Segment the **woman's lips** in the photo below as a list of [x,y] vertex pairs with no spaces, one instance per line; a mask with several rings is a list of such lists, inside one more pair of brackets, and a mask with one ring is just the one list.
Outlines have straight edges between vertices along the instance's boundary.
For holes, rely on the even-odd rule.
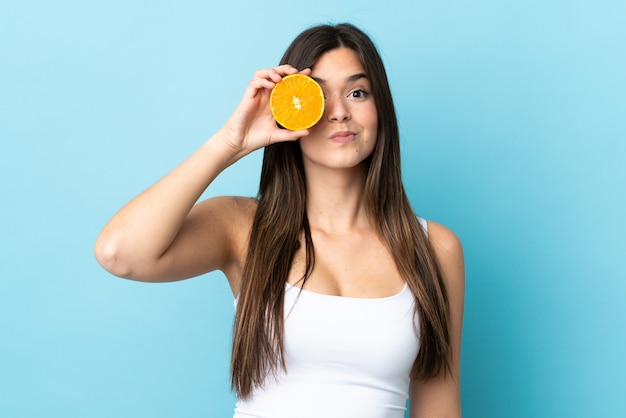
[[347,131],[343,131],[345,132],[337,132],[332,135],[331,134],[330,140],[340,143],[347,143],[351,142],[354,138],[356,134],[353,132]]

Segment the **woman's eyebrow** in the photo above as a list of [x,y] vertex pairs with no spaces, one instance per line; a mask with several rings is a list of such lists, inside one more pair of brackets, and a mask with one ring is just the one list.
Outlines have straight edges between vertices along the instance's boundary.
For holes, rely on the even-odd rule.
[[[351,83],[356,81],[362,78],[368,78],[366,74],[364,73],[357,73],[346,78],[345,82],[347,83]],[[320,84],[326,84],[326,80],[316,77],[310,77],[312,78],[317,82]]]

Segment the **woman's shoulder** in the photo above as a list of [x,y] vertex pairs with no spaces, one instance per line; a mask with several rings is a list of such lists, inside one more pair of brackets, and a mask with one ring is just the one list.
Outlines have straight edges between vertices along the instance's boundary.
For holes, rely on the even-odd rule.
[[241,196],[226,196],[222,198],[230,201],[231,203],[240,214],[249,217],[253,217],[256,211],[258,204],[258,200],[254,198]]
[[257,206],[257,199],[239,196],[218,196],[208,198],[197,204],[191,215],[198,220],[193,224],[197,225],[196,233],[203,238],[199,239],[198,247],[203,247],[202,253],[217,252],[218,268],[224,272],[235,294],[239,292],[239,282],[247,251],[249,236]]
[[243,221],[247,219],[251,221],[255,213],[257,205],[257,199],[241,196],[217,196],[208,198],[197,205],[197,207],[203,214],[230,218],[236,221]]
[[444,276],[447,277],[449,285],[455,285],[462,288],[464,285],[464,262],[463,247],[460,239],[452,230],[445,226],[436,222],[431,221],[427,221],[428,227],[428,237],[437,257],[438,261],[444,272]]
[[[193,225],[198,235],[206,237],[212,236],[216,237],[216,242],[220,242],[223,249],[229,249],[236,254],[240,253],[242,248],[247,247],[247,238],[252,225],[257,205],[256,199],[239,196],[218,196],[207,198],[195,206],[188,217],[188,222]],[[211,245],[215,245],[215,242],[206,242]]]
[[448,251],[462,251],[462,244],[458,236],[449,228],[439,223],[430,220],[426,221],[429,240],[430,240],[432,244]]

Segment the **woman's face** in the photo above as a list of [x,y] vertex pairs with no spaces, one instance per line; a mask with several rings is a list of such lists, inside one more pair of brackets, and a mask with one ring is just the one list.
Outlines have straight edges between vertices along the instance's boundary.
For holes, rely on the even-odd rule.
[[324,53],[313,66],[311,76],[321,85],[326,99],[324,113],[321,120],[311,129],[308,136],[300,138],[300,144],[305,165],[318,165],[335,168],[353,168],[358,166],[372,153],[376,143],[377,131],[377,110],[371,90],[371,84],[357,55],[351,48],[338,48]]

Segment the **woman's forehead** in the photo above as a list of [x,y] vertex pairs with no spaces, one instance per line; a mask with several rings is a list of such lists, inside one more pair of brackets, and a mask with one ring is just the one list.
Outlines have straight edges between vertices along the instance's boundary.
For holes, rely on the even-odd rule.
[[348,83],[356,81],[363,78],[367,78],[366,72],[357,54],[354,50],[347,48],[338,48],[329,51],[323,54],[312,67],[312,77],[322,84],[329,82],[341,82]]

